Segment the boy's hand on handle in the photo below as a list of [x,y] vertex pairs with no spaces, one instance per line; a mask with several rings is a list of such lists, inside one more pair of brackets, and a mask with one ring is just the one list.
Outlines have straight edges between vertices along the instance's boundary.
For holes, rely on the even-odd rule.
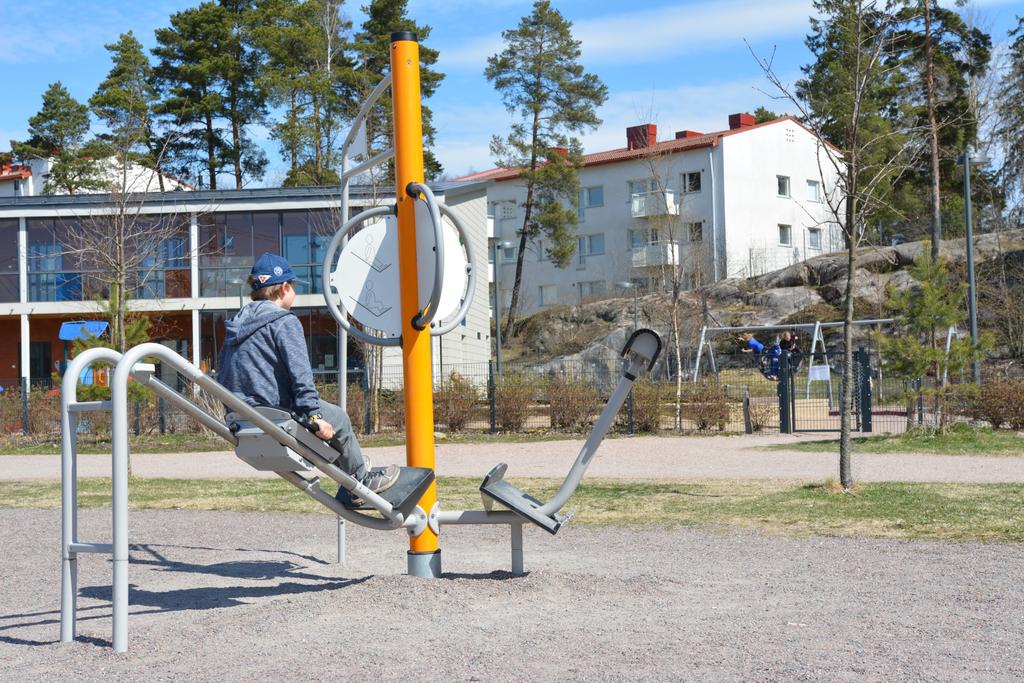
[[331,424],[322,419],[318,419],[315,423],[317,427],[316,436],[325,441],[330,441],[335,435],[335,430]]

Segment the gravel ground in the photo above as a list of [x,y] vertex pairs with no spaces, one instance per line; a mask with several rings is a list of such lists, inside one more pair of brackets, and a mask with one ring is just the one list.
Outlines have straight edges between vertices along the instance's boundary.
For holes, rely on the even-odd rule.
[[[641,437],[605,439],[586,474],[591,478],[634,479],[782,479],[797,481],[817,481],[837,477],[837,454],[761,450],[763,446],[818,438],[822,436],[759,435],[708,437]],[[999,483],[1024,481],[1024,457],[1001,456],[997,457],[912,454],[855,454],[854,477],[861,481],[894,481]],[[439,442],[436,451],[437,473],[442,476],[481,477],[497,462],[509,462],[511,475],[519,477],[564,477],[582,446],[582,439],[526,443],[451,444]],[[277,476],[270,472],[257,472],[235,457],[233,452],[173,454],[132,454],[133,474],[140,477],[213,478]],[[0,456],[0,480],[25,479],[60,479],[60,457],[56,455],[34,456]],[[78,469],[81,477],[110,476],[110,455],[80,455]],[[405,462],[405,446],[365,449],[376,464]]]
[[[5,680],[103,679],[108,680],[327,680],[341,677],[386,680],[1020,680],[1024,675],[1024,586],[1021,581],[1022,546],[824,538],[782,538],[712,529],[605,529],[568,526],[557,538],[529,528],[525,538],[527,577],[508,575],[507,529],[448,528],[442,536],[445,577],[435,581],[405,577],[405,537],[350,528],[348,564],[331,564],[333,519],[329,517],[241,513],[132,511],[130,653],[121,657],[109,651],[109,563],[102,557],[81,558],[79,640],[59,646],[59,515],[57,511],[1,510],[0,677]],[[100,509],[81,511],[81,539],[92,542],[109,538],[109,513]]]

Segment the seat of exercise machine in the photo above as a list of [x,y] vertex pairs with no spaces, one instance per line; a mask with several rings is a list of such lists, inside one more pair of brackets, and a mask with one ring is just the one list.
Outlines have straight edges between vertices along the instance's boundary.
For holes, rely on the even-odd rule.
[[[401,467],[398,480],[389,488],[377,494],[405,516],[410,514],[434,480],[434,473],[430,468],[410,467]],[[340,486],[335,498],[347,508],[355,510],[372,510],[372,507],[364,503],[354,504],[351,492]]]
[[[238,457],[257,469],[273,471],[308,471],[316,468],[313,464],[290,448],[283,446],[257,426],[236,413],[229,413],[226,422],[239,440],[235,450]],[[335,463],[341,455],[341,445],[336,438],[326,442],[316,436],[317,426],[290,412],[276,407],[258,406],[255,410],[273,422],[287,433],[329,462]],[[396,483],[379,495],[396,509],[407,516],[414,508],[434,479],[434,472],[427,468],[403,467]],[[373,509],[365,505],[353,505],[349,492],[342,486],[335,498],[351,509]]]
[[572,517],[572,513],[547,515],[538,510],[544,503],[504,480],[504,476],[507,470],[507,464],[501,463],[492,468],[487,474],[480,486],[480,491],[487,496],[497,501],[514,512],[552,534],[556,534],[560,527]]

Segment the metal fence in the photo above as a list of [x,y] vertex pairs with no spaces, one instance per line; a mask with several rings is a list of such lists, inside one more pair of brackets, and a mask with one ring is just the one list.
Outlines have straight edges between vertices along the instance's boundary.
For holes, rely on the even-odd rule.
[[[835,431],[839,429],[843,363],[841,352],[780,358],[776,368],[751,354],[720,355],[695,385],[684,370],[684,381],[675,382],[675,368],[662,364],[651,377],[641,377],[619,415],[614,429],[631,434],[661,431],[744,432]],[[604,361],[562,361],[545,369],[507,361],[499,372],[491,363],[446,364],[435,379],[434,404],[437,431],[456,433],[536,432],[586,433],[598,416],[616,384],[621,367],[617,358]],[[922,383],[887,377],[876,353],[859,349],[854,366],[853,430],[898,433],[915,424],[930,423],[934,416]],[[349,370],[346,409],[358,433],[400,433],[405,429],[401,368],[388,369],[376,378],[368,368]],[[19,382],[0,382],[0,430],[8,434],[21,432],[45,438],[58,435],[60,394],[51,380],[36,382],[25,392]],[[134,431],[139,434],[187,434],[201,431],[191,417],[143,393],[130,407]],[[109,433],[109,416],[97,413],[81,423],[81,429],[100,436]],[[317,377],[318,388],[325,401],[337,402],[339,389],[334,375]],[[213,405],[206,408],[217,413],[221,406]]]

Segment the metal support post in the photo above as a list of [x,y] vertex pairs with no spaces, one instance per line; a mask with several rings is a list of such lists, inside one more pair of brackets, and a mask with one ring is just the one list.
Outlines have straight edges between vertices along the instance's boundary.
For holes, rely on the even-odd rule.
[[780,370],[779,375],[778,390],[780,421],[780,433],[790,434],[794,433],[792,408],[793,404],[791,395],[792,391],[791,383],[789,373],[788,353],[784,353],[780,359]]
[[489,361],[488,366],[488,382],[487,386],[488,396],[489,416],[490,434],[496,433],[496,395],[495,370],[493,362]]
[[[399,243],[398,247],[401,297],[404,398],[406,425],[406,456],[408,466],[434,469],[434,435],[431,342],[429,324],[423,330],[414,324],[421,314],[417,256],[417,235],[415,213],[416,198],[407,191],[411,183],[424,183],[419,44],[416,34],[407,30],[391,33],[391,61],[396,191]],[[429,524],[421,533],[411,538],[407,558],[408,574],[430,578],[440,577],[441,559],[438,536]],[[437,489],[434,481],[418,503],[423,510],[431,510],[437,501]]]
[[865,433],[871,433],[873,430],[872,417],[872,396],[871,375],[870,358],[866,348],[860,347],[857,351],[856,356],[859,368],[861,431]]
[[511,573],[515,576],[522,576],[524,572],[523,541],[523,527],[522,523],[510,523],[511,549]]

